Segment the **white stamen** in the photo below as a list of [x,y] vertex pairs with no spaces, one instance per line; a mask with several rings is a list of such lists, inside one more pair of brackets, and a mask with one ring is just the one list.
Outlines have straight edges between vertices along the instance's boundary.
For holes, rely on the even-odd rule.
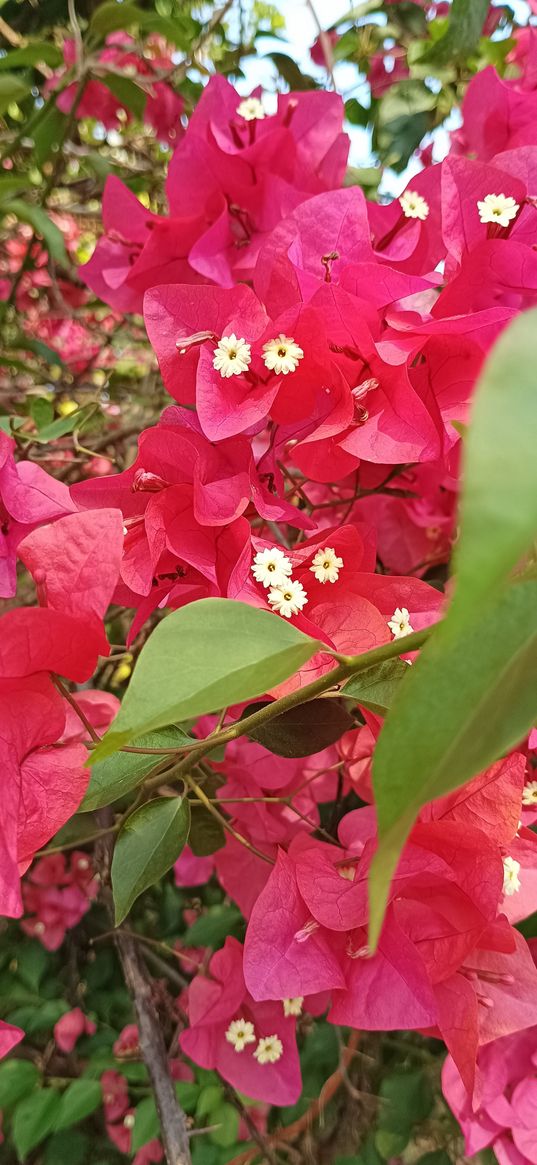
[[302,1008],[304,997],[291,997],[283,1000],[283,1008],[285,1017],[299,1017],[302,1013]]
[[292,574],[292,563],[282,550],[277,547],[263,549],[256,553],[251,569],[254,575],[255,580],[266,587],[285,585],[287,578]]
[[405,217],[425,221],[429,214],[429,206],[425,199],[418,193],[414,191],[406,190],[399,199],[399,202]]
[[495,223],[503,227],[508,227],[510,222],[515,218],[520,208],[513,197],[502,194],[488,194],[482,201],[478,201],[477,204],[480,220],[482,224]]
[[268,601],[274,611],[286,618],[288,618],[299,613],[308,601],[307,593],[301,583],[291,579],[288,580],[280,586],[273,587],[269,592],[268,597]]
[[283,1052],[283,1045],[280,1039],[275,1035],[266,1037],[260,1039],[254,1052],[254,1056],[260,1065],[276,1063],[281,1057]]
[[339,576],[339,572],[344,564],[342,557],[337,556],[333,548],[327,547],[318,551],[313,558],[310,569],[318,581],[323,584],[327,582],[335,583]]
[[527,783],[524,787],[522,794],[522,805],[530,807],[537,805],[537,780],[535,780]]
[[395,639],[399,639],[405,637],[413,632],[413,628],[410,623],[410,618],[408,609],[405,607],[396,609],[387,624]]
[[510,856],[503,858],[504,875],[503,892],[505,896],[511,896],[518,892],[521,888],[521,883],[518,876],[520,869],[520,863]]
[[263,345],[263,357],[265,365],[270,371],[274,371],[278,375],[286,375],[295,371],[299,362],[303,358],[304,353],[301,347],[297,345],[292,337],[288,337],[282,334]]
[[232,1044],[234,1050],[238,1053],[242,1052],[247,1045],[255,1042],[255,1032],[254,1025],[250,1022],[240,1018],[231,1022],[225,1033],[225,1037],[228,1042]]
[[264,119],[265,115],[265,110],[260,100],[254,97],[250,97],[241,101],[235,112],[247,121]]
[[221,338],[214,352],[213,365],[223,378],[228,378],[246,372],[251,361],[251,346],[242,338],[237,338],[236,334],[232,333]]

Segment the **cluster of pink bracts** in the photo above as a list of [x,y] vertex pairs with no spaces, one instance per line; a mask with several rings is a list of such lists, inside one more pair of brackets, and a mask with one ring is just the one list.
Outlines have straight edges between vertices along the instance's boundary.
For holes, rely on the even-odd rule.
[[[156,608],[176,608],[201,597],[224,596],[267,609],[341,652],[357,653],[402,638],[438,619],[443,596],[421,578],[430,566],[448,561],[454,530],[460,438],[482,362],[507,322],[537,300],[537,96],[485,69],[469,86],[453,151],[442,164],[426,166],[389,205],[368,202],[359,188],[342,188],[347,152],[339,97],[321,92],[284,95],[270,116],[259,93],[243,100],[223,78],[213,77],[173,155],[167,181],[169,216],[151,215],[116,178],[108,179],[103,206],[105,231],[82,275],[91,289],[117,312],[141,312],[173,404],[140,437],[137,461],[125,472],[67,488],[27,461],[14,461],[12,442],[0,433],[0,595],[15,593],[17,558],[33,576],[40,607],[8,611],[0,636],[1,739],[4,807],[0,856],[0,910],[38,935],[43,914],[43,863],[36,865],[21,897],[20,878],[36,852],[78,808],[87,782],[85,729],[55,683],[56,675],[83,684],[109,649],[102,622],[111,599],[133,610],[131,639]],[[530,948],[513,925],[537,910],[537,787],[530,764],[536,734],[462,790],[424,809],[400,860],[378,952],[371,958],[367,945],[367,874],[377,836],[369,767],[382,720],[364,710],[365,723],[326,751],[301,761],[285,760],[246,740],[233,743],[226,752],[220,796],[274,798],[235,805],[233,821],[268,863],[231,838],[211,859],[197,859],[186,849],[175,870],[178,884],[200,885],[213,871],[249,921],[244,948],[232,937],[193,980],[184,1001],[191,1023],[180,1039],[184,1053],[257,1100],[289,1106],[302,1090],[294,1027],[302,1010],[363,1030],[413,1029],[442,1038],[449,1049],[444,1088],[473,1148],[493,1143],[503,1163],[537,1162],[534,1071],[537,1048],[537,971]],[[334,799],[338,782],[359,794],[366,806],[345,815],[334,846],[314,838],[321,803]],[[116,698],[85,690],[77,697],[87,720],[102,731],[114,715]],[[331,660],[321,652],[277,692],[290,690],[328,671]],[[2,1052],[23,1034],[3,1025]],[[55,883],[76,881],[63,863]]]

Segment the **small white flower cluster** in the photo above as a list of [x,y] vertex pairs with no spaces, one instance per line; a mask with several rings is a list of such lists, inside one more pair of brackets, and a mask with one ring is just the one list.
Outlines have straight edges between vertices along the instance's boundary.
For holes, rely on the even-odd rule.
[[502,194],[487,194],[483,200],[477,202],[480,221],[483,224],[494,223],[502,227],[508,227],[510,222],[515,218],[520,208],[513,197]]
[[395,639],[399,639],[411,634],[414,630],[410,623],[410,617],[408,609],[405,607],[401,608],[397,607],[387,624]]
[[[256,553],[251,569],[257,582],[269,589],[268,602],[274,611],[287,618],[299,613],[308,601],[307,593],[301,583],[291,578],[292,564],[288,556],[278,547],[271,547]],[[334,549],[328,547],[315,553],[310,569],[320,583],[335,583],[344,564],[342,558],[337,556]]]
[[425,199],[418,193],[414,191],[406,190],[399,199],[401,208],[405,217],[412,219],[426,220],[429,214],[429,206]]
[[[213,366],[223,378],[228,378],[234,375],[239,375],[247,371],[251,361],[251,345],[243,338],[238,338],[234,332],[227,336],[223,336],[219,341],[214,351]],[[304,355],[302,348],[291,338],[281,333],[277,336],[263,345],[263,360],[266,368],[277,375],[287,375],[295,371]]]
[[[255,1029],[253,1024],[242,1017],[231,1022],[225,1033],[225,1037],[237,1053],[241,1053],[248,1044],[256,1043]],[[258,1038],[257,1045],[253,1053],[254,1057],[261,1066],[267,1063],[276,1063],[281,1057],[283,1053],[283,1045],[277,1035]]]

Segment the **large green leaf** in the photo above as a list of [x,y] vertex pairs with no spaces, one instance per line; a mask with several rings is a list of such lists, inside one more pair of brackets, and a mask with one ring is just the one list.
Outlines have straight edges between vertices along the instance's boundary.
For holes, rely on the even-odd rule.
[[171,867],[179,856],[188,838],[190,819],[189,803],[185,798],[174,797],[156,799],[142,806],[127,819],[118,836],[114,849],[111,873],[116,925],[121,923],[140,894],[160,879]]
[[135,737],[157,728],[196,717],[261,695],[290,676],[319,649],[319,643],[301,633],[293,625],[271,613],[229,599],[205,599],[190,604],[168,615],[156,628],[142,650],[118,715],[109,731],[92,755],[91,762],[104,758]]
[[535,357],[535,330],[537,326],[537,309],[533,309],[516,319],[502,335],[485,365],[477,387],[470,426],[466,436],[463,472],[464,488],[460,513],[461,531],[455,559],[457,586],[451,612],[451,619],[464,620],[479,608],[485,598],[496,591],[537,536],[537,457],[535,451],[535,434],[537,430],[537,373]]
[[380,930],[389,886],[402,847],[421,806],[467,782],[517,743],[533,723],[537,712],[537,582],[522,582],[512,586],[470,626],[451,631],[447,621],[439,626],[410,670],[380,734],[373,761],[373,780],[379,828],[379,844],[370,875],[371,922],[370,943],[375,946]]
[[19,1161],[24,1161],[30,1151],[43,1141],[50,1131],[54,1128],[56,1119],[61,1104],[60,1093],[50,1087],[33,1093],[18,1104],[13,1117],[11,1134]]
[[[92,767],[90,782],[80,809],[84,812],[95,810],[111,804],[137,787],[154,767],[167,758],[153,754],[123,752],[106,758]],[[180,728],[172,727],[138,738],[133,742],[135,747],[179,749],[193,739],[187,736]]]

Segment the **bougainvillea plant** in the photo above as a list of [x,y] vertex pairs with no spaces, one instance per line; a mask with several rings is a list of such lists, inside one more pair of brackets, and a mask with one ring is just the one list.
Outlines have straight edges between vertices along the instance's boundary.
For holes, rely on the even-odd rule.
[[123,0],[30,4],[0,4],[0,775],[0,1158],[4,1165],[151,1165],[302,1165],[457,1165],[467,1155],[503,1165],[537,1165],[537,4],[371,0],[346,13],[306,4],[297,45],[290,5]]

